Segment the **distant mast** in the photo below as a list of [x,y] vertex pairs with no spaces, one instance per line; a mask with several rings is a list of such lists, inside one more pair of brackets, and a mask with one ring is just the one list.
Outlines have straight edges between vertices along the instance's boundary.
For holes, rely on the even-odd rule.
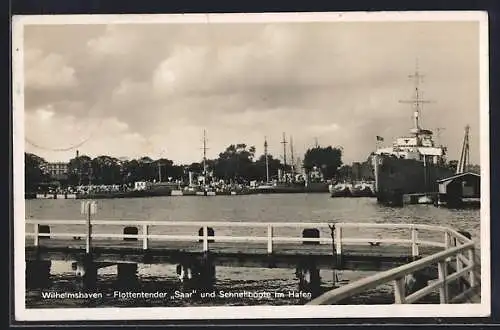
[[287,162],[286,155],[286,145],[288,142],[286,140],[285,132],[283,132],[283,139],[281,143],[282,145],[283,143],[283,154],[284,166],[285,171],[286,169]]
[[464,173],[467,172],[470,166],[470,158],[469,133],[470,127],[468,124],[465,128],[465,133],[462,148],[460,159],[460,160],[457,166],[456,174]]
[[203,133],[203,182],[205,185],[206,181],[206,175],[207,171],[206,162],[206,153],[207,149],[206,140],[206,130],[204,130]]
[[162,170],[161,172],[162,164],[159,162],[161,161],[158,161],[157,168],[158,168],[158,172],[159,182],[162,182]]
[[427,103],[431,103],[431,101],[425,100],[421,98],[423,93],[420,90],[420,83],[425,75],[420,75],[418,59],[416,63],[415,73],[407,76],[414,81],[415,87],[415,92],[413,100],[401,100],[398,102],[403,103],[412,104],[414,112],[413,111],[414,126],[410,133],[414,133],[417,137],[421,131],[419,120],[420,116],[423,106],[423,104]]
[[295,167],[294,156],[293,143],[293,139],[291,135],[290,138],[290,145],[291,161],[291,170],[292,174],[295,174]]
[[265,163],[266,169],[266,181],[268,184],[269,180],[269,175],[268,158],[268,148],[267,137],[265,137],[264,146]]

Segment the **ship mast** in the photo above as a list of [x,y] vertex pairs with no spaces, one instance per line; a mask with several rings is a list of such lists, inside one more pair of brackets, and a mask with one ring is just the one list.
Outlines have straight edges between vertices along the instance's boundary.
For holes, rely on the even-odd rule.
[[208,148],[207,149],[206,142],[206,130],[204,130],[203,133],[203,170],[204,184],[206,181],[206,174],[207,170],[206,165],[206,152]]
[[468,124],[465,128],[465,133],[462,148],[460,160],[457,166],[456,174],[458,174],[463,173],[467,171],[470,165],[469,135],[469,131],[470,127]]
[[161,169],[163,166],[164,165],[160,163],[160,162],[159,160],[157,165],[158,169],[158,172],[159,182],[163,181],[162,180],[162,173]]
[[291,170],[293,175],[295,172],[295,167],[294,156],[293,143],[293,139],[291,135],[290,138],[290,145],[291,161]]
[[421,81],[423,80],[424,75],[420,74],[418,60],[416,62],[415,72],[407,77],[413,80],[415,88],[414,98],[411,100],[401,100],[398,102],[403,103],[412,104],[414,112],[413,111],[414,126],[411,132],[416,135],[420,134],[421,128],[419,123],[419,119],[423,106],[423,104],[427,103],[431,103],[431,101],[422,99],[422,93],[419,86]]
[[283,158],[284,162],[283,171],[283,180],[286,180],[286,175],[285,177],[287,163],[286,160],[286,145],[288,142],[286,141],[285,132],[283,132],[283,139],[281,143],[282,145],[283,143]]
[[265,161],[266,171],[266,183],[270,182],[269,181],[269,175],[268,158],[268,148],[267,137],[265,137],[264,146]]
[[282,139],[281,144],[283,144],[283,153],[284,167],[286,171],[287,162],[286,161],[286,145],[288,142],[286,141],[285,132],[283,132],[283,141]]

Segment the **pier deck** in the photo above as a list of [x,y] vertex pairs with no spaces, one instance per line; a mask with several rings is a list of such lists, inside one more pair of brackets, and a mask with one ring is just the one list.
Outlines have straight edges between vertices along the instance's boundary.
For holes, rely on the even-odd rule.
[[[319,269],[369,271],[379,271],[376,275],[341,287],[312,300],[311,304],[326,304],[339,302],[345,298],[389,281],[394,283],[395,303],[412,303],[439,289],[442,304],[451,299],[447,287],[453,282],[463,287],[458,297],[469,292],[468,299],[477,300],[477,288],[480,284],[480,263],[474,249],[474,242],[462,233],[450,228],[432,225],[385,223],[261,223],[239,222],[190,222],[89,220],[26,220],[25,256],[27,265],[26,271],[32,281],[39,277],[47,277],[50,269],[46,264],[53,260],[75,261],[77,276],[83,276],[85,281],[95,283],[99,267],[118,265],[118,277],[136,278],[137,264],[176,264],[180,281],[194,281],[203,287],[209,287],[215,277],[215,266],[275,268],[293,268],[299,280],[299,288],[313,292],[318,292],[320,281]],[[431,284],[425,283],[424,288],[409,295],[405,294],[404,283],[409,275],[422,282],[422,273],[426,277],[438,275],[438,279]]]
[[[294,268],[306,258],[320,268],[351,269],[372,271],[387,269],[407,263],[413,259],[410,248],[396,245],[386,245],[372,246],[368,243],[350,246],[343,249],[342,257],[337,259],[331,244],[312,245],[287,243],[275,245],[271,254],[265,245],[253,242],[243,244],[227,242],[214,242],[209,244],[209,251],[215,265],[224,266],[274,268]],[[170,263],[174,264],[183,262],[187,258],[202,258],[206,255],[202,250],[202,243],[194,242],[173,242],[153,241],[149,242],[148,250],[143,250],[142,241],[92,240],[92,251],[93,259],[98,262],[129,262],[149,264]],[[26,239],[26,260],[38,259],[45,260],[80,260],[86,255],[85,241],[74,240],[48,239],[41,240],[37,248],[33,244],[33,240]],[[424,247],[420,251],[421,255],[428,255],[441,250],[436,247]]]

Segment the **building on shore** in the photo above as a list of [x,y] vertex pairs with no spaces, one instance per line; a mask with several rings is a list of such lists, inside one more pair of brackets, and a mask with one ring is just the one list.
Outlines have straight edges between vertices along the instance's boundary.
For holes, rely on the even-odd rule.
[[49,174],[51,178],[56,179],[66,179],[68,175],[69,168],[69,164],[65,162],[50,162],[45,164],[44,168],[47,174]]

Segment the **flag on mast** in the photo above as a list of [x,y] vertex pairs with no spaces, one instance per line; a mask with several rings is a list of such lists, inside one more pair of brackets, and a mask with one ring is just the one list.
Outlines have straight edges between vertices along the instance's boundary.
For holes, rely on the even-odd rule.
[[377,141],[384,141],[384,138],[382,137],[377,135],[376,138]]

